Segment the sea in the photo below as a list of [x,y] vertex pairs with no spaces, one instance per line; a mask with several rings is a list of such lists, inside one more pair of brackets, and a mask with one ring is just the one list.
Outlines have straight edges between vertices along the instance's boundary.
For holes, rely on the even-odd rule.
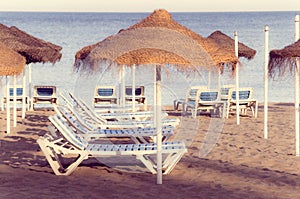
[[[56,85],[58,92],[73,92],[80,96],[88,102],[92,102],[95,87],[99,85],[113,85],[118,88],[119,83],[117,70],[110,70],[103,72],[97,72],[88,75],[77,73],[73,68],[76,52],[88,45],[101,41],[107,37],[118,33],[119,29],[125,29],[146,17],[152,13],[99,13],[45,12],[0,12],[0,23],[9,26],[14,26],[34,36],[62,47],[62,57],[60,61],[54,64],[32,64],[32,85]],[[172,13],[173,19],[204,37],[208,36],[215,31],[219,30],[233,38],[236,30],[239,41],[258,51],[251,61],[240,57],[239,83],[240,87],[254,87],[254,97],[260,102],[264,102],[264,78],[265,26],[269,26],[269,50],[280,49],[294,42],[294,17],[300,14],[300,11],[290,11],[288,12],[196,12],[192,13],[176,12]],[[162,77],[163,93],[162,99],[164,104],[172,104],[175,98],[184,98],[188,87],[195,85],[207,85],[212,88],[217,85],[217,75],[203,71],[199,74],[181,74],[171,69],[164,72]],[[294,79],[293,74],[288,74],[282,77],[269,78],[268,102],[294,102]],[[135,72],[136,84],[145,86],[145,94],[150,105],[153,101],[153,69],[149,67],[141,67]],[[229,68],[221,75],[221,84],[235,84],[235,79]],[[125,85],[132,85],[132,73],[130,68],[125,68]],[[18,77],[18,84],[21,84],[21,77]],[[6,81],[4,77],[2,84]]]

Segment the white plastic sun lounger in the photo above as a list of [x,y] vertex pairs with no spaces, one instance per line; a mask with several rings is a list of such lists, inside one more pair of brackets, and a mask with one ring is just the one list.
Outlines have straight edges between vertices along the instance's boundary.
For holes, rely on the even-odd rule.
[[[100,128],[104,129],[109,128],[139,128],[152,127],[154,126],[154,122],[150,120],[142,121],[129,120],[123,121],[109,121],[95,114],[95,112],[89,108],[86,104],[79,99],[76,99],[70,92],[70,95],[73,101],[73,107],[69,107],[73,114],[78,118],[83,118],[94,126],[91,130],[96,128]],[[163,126],[173,126],[175,127],[179,125],[180,121],[178,118],[165,118],[167,119],[162,119]]]
[[[60,96],[63,100],[67,104],[71,107],[73,107],[75,103],[76,105],[78,100],[81,104],[85,106],[86,109],[88,109],[93,112],[100,117],[106,120],[119,120],[117,121],[126,120],[131,120],[144,121],[153,118],[153,111],[147,111],[127,112],[102,112],[97,111],[97,109],[93,110],[90,110],[91,109],[87,106],[85,104],[82,100],[78,99],[71,94],[69,99],[63,94],[61,92]],[[162,118],[164,118],[168,116],[169,115],[165,112],[162,112]]]
[[[47,134],[43,137],[39,137],[37,141],[52,169],[56,175],[70,175],[78,166],[82,161],[91,157],[127,156],[134,156],[143,163],[146,168],[153,174],[157,174],[155,158],[150,158],[157,153],[157,147],[155,143],[133,144],[93,144],[86,141],[81,135],[77,134],[70,128],[60,128],[61,137],[54,138],[53,136]],[[179,142],[163,142],[162,145],[163,162],[162,166],[164,175],[170,173],[171,171],[187,150],[183,142],[177,141]],[[62,159],[67,156],[71,156],[79,156],[71,164],[66,167],[62,164]]]
[[[49,116],[49,119],[57,130],[61,125],[66,127],[71,126],[75,129],[77,133],[81,134],[84,139],[88,141],[96,139],[105,138],[129,138],[136,143],[145,143],[150,142],[147,140],[155,140],[156,132],[156,128],[148,128],[126,129],[95,129],[91,131],[79,122],[77,118],[73,115],[68,112],[65,107],[58,107],[61,113],[62,117],[59,115]],[[162,131],[163,141],[168,140],[174,133],[174,127],[168,127],[163,127]]]

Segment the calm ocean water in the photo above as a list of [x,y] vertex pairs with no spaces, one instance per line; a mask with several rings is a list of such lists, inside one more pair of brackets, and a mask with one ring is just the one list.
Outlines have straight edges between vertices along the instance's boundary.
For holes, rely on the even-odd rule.
[[[34,85],[56,85],[59,91],[69,90],[80,94],[91,102],[94,88],[97,85],[117,85],[118,76],[116,72],[108,72],[101,74],[95,74],[89,77],[81,76],[73,72],[74,55],[80,49],[85,46],[98,42],[109,36],[138,22],[151,13],[42,13],[20,12],[0,12],[0,23],[10,26],[15,26],[35,36],[59,45],[63,47],[61,61],[54,65],[48,64],[32,64],[33,72],[32,80]],[[249,61],[245,59],[240,59],[243,65],[240,71],[240,86],[250,86],[255,88],[255,97],[262,102],[264,94],[263,78],[264,74],[264,26],[268,24],[270,31],[269,33],[270,37],[269,50],[278,49],[290,44],[294,41],[294,18],[296,14],[300,14],[300,12],[266,12],[202,13],[172,13],[174,19],[202,36],[206,37],[214,31],[219,30],[232,37],[236,30],[239,36],[239,40],[257,51],[255,58]],[[204,71],[201,77],[190,76],[186,77],[171,71],[168,75],[163,77],[164,94],[163,99],[163,104],[171,104],[173,99],[185,96],[186,88],[190,85],[206,85],[208,82],[208,76]],[[282,78],[269,81],[269,101],[276,102],[293,102],[294,90],[294,81],[293,76],[289,75]],[[141,69],[137,71],[137,84],[146,86],[146,93],[150,104],[152,100],[153,84],[153,73],[148,67],[147,69]],[[231,73],[227,72],[222,77],[222,84],[233,84],[235,80],[231,78]],[[126,84],[131,84],[131,73],[129,69],[126,72]],[[212,87],[217,77],[212,76]]]

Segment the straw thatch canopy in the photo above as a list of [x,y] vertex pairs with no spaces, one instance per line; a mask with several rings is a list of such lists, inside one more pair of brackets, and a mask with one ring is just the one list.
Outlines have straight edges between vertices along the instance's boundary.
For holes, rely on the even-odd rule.
[[278,75],[283,75],[288,68],[291,72],[293,70],[291,69],[295,66],[296,62],[295,63],[296,59],[294,58],[299,58],[300,56],[300,38],[299,40],[290,45],[287,46],[282,49],[278,50],[274,50],[270,51],[269,56],[269,65],[268,65],[270,77],[278,73]]
[[14,51],[9,48],[7,48],[4,44],[0,43],[0,76],[9,76],[16,75],[20,74],[23,70],[25,66],[25,62],[26,62],[25,58],[20,55]]
[[156,10],[151,15],[134,25],[125,30],[121,30],[118,34],[109,37],[98,43],[85,47],[76,53],[75,58],[75,69],[85,69],[89,68],[93,70],[97,68],[101,62],[107,62],[119,65],[125,65],[130,66],[134,64],[138,65],[151,64],[169,64],[174,65],[183,70],[187,70],[187,66],[192,70],[196,70],[197,67],[202,66],[206,66],[208,67],[230,63],[234,65],[238,61],[234,54],[226,51],[212,41],[202,37],[176,22],[166,10]]
[[0,23],[0,41],[6,46],[12,49],[20,54],[26,58],[26,63],[39,63],[37,62],[45,63],[47,62],[54,63],[60,60],[62,54],[60,53],[61,47],[37,38],[32,36],[21,30],[13,26],[12,27],[8,27]]
[[[220,31],[215,31],[210,35],[206,38],[211,39],[219,45],[223,47],[226,51],[230,51],[231,53],[235,53],[235,42],[232,38],[225,34]],[[253,59],[256,53],[256,50],[253,49],[240,42],[238,42],[238,57],[243,57],[249,59]]]

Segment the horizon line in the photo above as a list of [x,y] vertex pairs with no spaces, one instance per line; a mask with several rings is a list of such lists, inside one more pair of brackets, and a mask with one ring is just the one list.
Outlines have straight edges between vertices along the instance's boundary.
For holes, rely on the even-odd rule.
[[[45,10],[41,10],[43,11],[37,10],[0,10],[0,12],[35,12],[40,13],[44,12],[53,13],[150,13],[154,11],[74,11],[69,11]],[[227,10],[229,11],[169,11],[167,12],[174,13],[215,13],[238,12],[300,12],[300,10],[231,10],[233,11]]]

